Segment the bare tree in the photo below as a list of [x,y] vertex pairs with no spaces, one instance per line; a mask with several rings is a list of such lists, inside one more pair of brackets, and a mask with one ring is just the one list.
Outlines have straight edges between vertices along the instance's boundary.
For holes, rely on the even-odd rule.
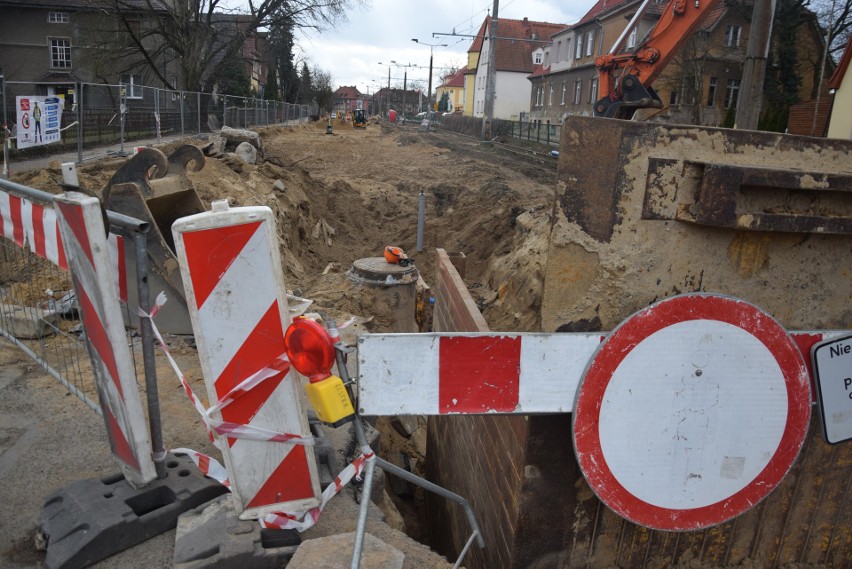
[[112,69],[119,67],[125,72],[142,71],[171,88],[178,88],[173,83],[173,76],[167,69],[178,69],[183,89],[193,91],[211,91],[223,63],[243,51],[248,39],[259,30],[285,25],[300,28],[323,29],[345,20],[346,10],[368,0],[247,0],[244,8],[229,8],[224,0],[94,0],[101,15],[85,42],[94,58],[108,59]]
[[839,60],[852,32],[852,0],[811,0],[809,8],[816,13],[821,25],[828,30],[829,52],[835,61]]

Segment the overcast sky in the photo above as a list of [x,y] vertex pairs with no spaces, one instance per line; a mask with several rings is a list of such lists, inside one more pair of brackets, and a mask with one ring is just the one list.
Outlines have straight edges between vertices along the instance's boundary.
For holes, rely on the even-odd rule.
[[[402,65],[422,66],[405,68],[391,67],[391,85],[402,87],[404,72],[408,71],[408,80],[427,87],[430,47],[412,42],[413,37],[430,44],[447,44],[447,47],[434,47],[433,90],[439,84],[443,66],[465,66],[472,38],[432,34],[475,34],[493,4],[493,0],[371,0],[368,8],[350,11],[347,22],[339,24],[336,29],[322,32],[301,33],[296,40],[309,62],[332,74],[334,86],[354,85],[363,93],[371,93],[388,83],[388,65],[392,60]],[[532,20],[571,25],[581,18],[596,0],[503,0],[499,6],[499,18]]]

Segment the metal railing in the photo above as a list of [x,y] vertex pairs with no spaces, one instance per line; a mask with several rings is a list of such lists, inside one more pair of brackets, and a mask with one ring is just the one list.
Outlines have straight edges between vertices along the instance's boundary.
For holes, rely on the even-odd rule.
[[0,125],[10,125],[11,144],[6,147],[9,175],[16,171],[47,168],[52,160],[82,162],[111,154],[126,155],[134,145],[155,143],[190,136],[216,132],[223,126],[238,128],[264,127],[306,121],[317,112],[315,106],[293,104],[256,98],[185,91],[176,91],[136,85],[111,85],[87,83],[76,83],[62,112],[60,141],[49,144],[20,149],[15,145],[16,96],[44,96],[45,85],[6,80]]

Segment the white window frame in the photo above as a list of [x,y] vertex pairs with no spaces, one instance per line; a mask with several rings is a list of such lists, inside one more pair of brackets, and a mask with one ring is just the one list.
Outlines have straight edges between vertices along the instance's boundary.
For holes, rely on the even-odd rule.
[[50,69],[72,69],[71,46],[71,38],[63,37],[49,37],[48,41],[50,57]]
[[594,47],[596,36],[595,30],[590,30],[587,35],[586,46],[586,56],[591,56],[594,51]]
[[553,85],[550,85],[549,90],[549,94],[547,106],[550,107],[553,105],[553,99],[554,89]]
[[592,104],[596,103],[598,98],[598,77],[594,77],[590,79],[589,92],[589,103]]
[[70,15],[68,12],[50,11],[48,14],[47,18],[48,23],[70,23]]
[[125,88],[125,99],[143,99],[144,94],[141,77],[141,75],[127,74],[122,74],[120,78],[120,83],[123,88]]
[[739,47],[740,43],[741,33],[741,26],[733,25],[728,25],[726,29],[725,36],[725,47]]
[[708,93],[706,105],[708,107],[713,107],[715,104],[715,98],[716,92],[718,85],[718,77],[709,77]]
[[582,96],[582,81],[583,80],[579,79],[575,81],[573,101],[574,105],[580,104]]
[[543,56],[542,52],[538,51],[534,53],[534,64],[539,65],[541,64],[543,60]]
[[567,81],[563,81],[562,84],[562,92],[561,105],[565,105],[567,101]]
[[575,52],[575,59],[579,59],[582,58],[583,52],[583,41],[584,35],[579,33],[576,37]]
[[726,91],[724,104],[724,108],[728,109],[736,106],[741,85],[741,81],[738,79],[728,79],[726,87]]
[[626,49],[632,49],[636,46],[637,42],[638,31],[638,27],[634,26],[627,38]]

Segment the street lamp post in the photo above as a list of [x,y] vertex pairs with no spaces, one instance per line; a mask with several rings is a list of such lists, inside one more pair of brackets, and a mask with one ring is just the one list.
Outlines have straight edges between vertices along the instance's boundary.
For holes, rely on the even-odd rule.
[[428,115],[431,119],[431,114],[432,108],[431,103],[432,81],[433,57],[433,47],[447,47],[449,44],[431,44],[424,42],[412,37],[412,41],[421,45],[426,45],[430,47],[430,53],[429,76],[428,82],[427,103],[429,115]]
[[[391,94],[390,96],[391,80],[391,64],[396,65],[396,62],[392,60],[388,65],[388,83],[387,87],[388,91],[387,100],[387,106],[386,111],[389,117],[390,105],[390,100]],[[378,62],[379,65],[386,65],[381,62]]]

